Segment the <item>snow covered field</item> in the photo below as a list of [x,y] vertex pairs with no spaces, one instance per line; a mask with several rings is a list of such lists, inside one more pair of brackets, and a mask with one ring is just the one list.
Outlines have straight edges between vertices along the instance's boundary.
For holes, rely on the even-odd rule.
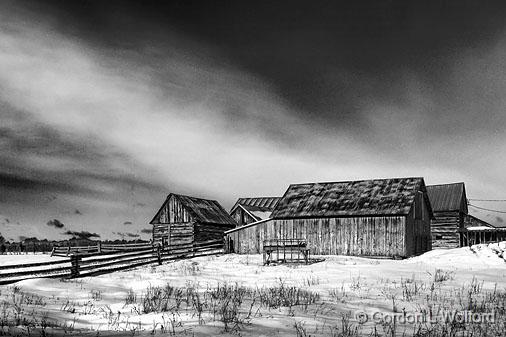
[[[484,245],[448,250],[435,250],[420,256],[404,260],[382,260],[343,256],[321,256],[324,261],[308,265],[290,265],[262,266],[261,255],[234,255],[210,256],[93,277],[69,280],[41,279],[26,280],[13,285],[0,287],[2,308],[0,320],[4,334],[41,335],[41,330],[58,335],[183,335],[196,336],[219,335],[264,336],[387,336],[400,335],[435,336],[472,334],[476,336],[497,336],[506,334],[506,267],[505,258],[506,242],[498,244]],[[472,322],[463,315],[451,322],[443,320],[445,314],[454,311],[479,313]],[[9,256],[8,261],[1,257],[0,264],[13,263],[24,256]],[[421,316],[436,318],[430,322],[420,320]],[[487,321],[489,312],[493,312],[493,322]],[[416,320],[406,322],[400,316]]]
[[31,253],[26,254],[8,254],[0,255],[0,266],[7,265],[25,264],[32,263],[36,263],[69,259],[68,257],[51,257],[50,254],[38,253],[35,254]]

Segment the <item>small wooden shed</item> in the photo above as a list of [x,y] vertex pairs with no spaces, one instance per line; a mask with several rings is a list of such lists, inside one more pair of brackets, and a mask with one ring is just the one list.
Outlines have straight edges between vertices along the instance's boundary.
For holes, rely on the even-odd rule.
[[396,178],[388,179],[300,184],[291,185],[280,200],[271,215],[271,219],[263,220],[227,231],[227,242],[231,243],[232,250],[237,253],[261,253],[263,249],[263,241],[271,239],[304,239],[312,255],[343,255],[397,257],[404,257],[421,254],[431,249],[430,220],[433,215],[423,178]]
[[256,197],[252,198],[239,198],[230,211],[230,214],[239,225],[240,226],[246,225],[255,222],[265,219],[268,219],[278,202],[281,197]]
[[153,242],[168,246],[176,244],[187,244],[217,239],[222,239],[225,231],[238,226],[234,220],[223,208],[217,201],[198,198],[178,194],[170,193],[150,223],[153,225]]
[[455,248],[460,247],[464,244],[460,233],[465,227],[464,223],[468,212],[466,191],[464,182],[452,183],[427,186],[427,190],[434,214],[434,218],[431,222],[432,244],[432,248]]

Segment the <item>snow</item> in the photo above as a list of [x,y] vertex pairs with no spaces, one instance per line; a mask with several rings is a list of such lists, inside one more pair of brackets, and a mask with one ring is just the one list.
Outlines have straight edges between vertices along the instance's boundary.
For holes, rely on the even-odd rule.
[[13,265],[33,263],[37,263],[53,261],[64,260],[68,260],[68,257],[51,257],[50,254],[38,253],[35,254],[31,253],[26,254],[6,254],[0,255],[0,266],[9,265]]
[[[414,280],[423,284],[432,282],[437,268],[443,270],[453,276],[441,286],[450,292],[478,279],[485,289],[504,289],[506,285],[506,263],[504,257],[506,242],[502,243],[443,250],[434,250],[422,255],[404,260],[385,260],[345,256],[317,256],[322,262],[306,265],[295,265],[283,264],[272,266],[262,266],[262,255],[240,255],[234,254],[200,257],[165,264],[161,266],[155,265],[93,277],[62,281],[51,279],[32,279],[16,283],[22,291],[42,296],[48,304],[40,311],[57,322],[73,322],[76,329],[130,331],[136,323],[145,332],[170,318],[168,313],[139,314],[135,305],[125,305],[125,299],[130,290],[135,293],[139,302],[148,287],[170,285],[178,287],[193,285],[203,290],[225,284],[235,284],[254,289],[277,285],[281,282],[318,293],[327,301],[325,322],[339,324],[341,312],[360,310],[391,310],[391,300],[385,299],[385,293],[396,290],[402,280]],[[296,311],[289,316],[286,309],[272,309],[251,320],[250,325],[244,326],[241,331],[242,336],[296,335],[294,325],[297,321],[309,325],[317,323],[319,309],[314,307],[311,312]],[[221,323],[208,320],[206,324],[200,326],[196,317],[186,312],[180,312],[181,329],[191,329],[192,333],[198,336],[223,334]],[[58,259],[42,255],[12,255],[10,263],[39,259],[44,261]],[[330,300],[330,293],[342,291],[346,294],[341,301]],[[67,310],[65,302],[76,307],[74,312]],[[111,313],[120,317],[111,324]],[[1,296],[10,296],[8,291],[1,290]],[[402,303],[398,304],[408,307],[414,303]],[[1,263],[7,259],[2,256]]]
[[470,231],[474,231],[489,230],[494,229],[493,227],[487,226],[473,226],[465,228]]

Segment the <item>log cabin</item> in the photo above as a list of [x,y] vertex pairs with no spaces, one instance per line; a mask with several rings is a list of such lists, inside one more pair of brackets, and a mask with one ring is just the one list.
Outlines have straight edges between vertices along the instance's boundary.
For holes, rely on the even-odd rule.
[[262,253],[264,240],[277,239],[281,240],[300,239],[306,242],[311,255],[345,255],[387,257],[406,257],[420,254],[431,249],[430,222],[433,214],[423,178],[395,178],[370,180],[298,184],[290,185],[277,204],[270,218],[232,229],[226,232],[228,247],[233,252],[247,254]]
[[468,213],[466,189],[464,182],[446,184],[432,185],[427,186],[427,190],[434,214],[434,218],[431,222],[432,244],[432,248],[457,248],[463,246],[463,241],[460,232],[465,228],[464,223]]
[[230,214],[238,224],[240,226],[246,225],[255,222],[265,219],[268,219],[278,202],[281,197],[256,197],[252,198],[239,198],[230,211]]
[[150,223],[153,225],[153,243],[168,246],[180,244],[188,244],[217,239],[222,239],[225,231],[238,226],[234,220],[223,208],[217,201],[198,198],[178,194],[170,193]]
[[506,238],[506,230],[494,227],[493,225],[468,213],[468,203],[465,185],[463,182],[446,184],[432,185],[427,186],[428,195],[432,205],[434,214],[434,218],[431,222],[432,242],[433,248],[456,248],[474,244],[496,242]]

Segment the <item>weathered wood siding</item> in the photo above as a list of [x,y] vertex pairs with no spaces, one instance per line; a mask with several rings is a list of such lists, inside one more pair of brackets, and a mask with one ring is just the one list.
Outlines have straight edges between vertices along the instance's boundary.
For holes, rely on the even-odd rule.
[[368,217],[334,218],[295,219],[279,220],[270,220],[266,222],[232,232],[228,236],[232,243],[236,253],[262,253],[262,244],[264,239],[278,239],[305,238],[312,255],[340,255],[402,257],[410,255],[406,248],[406,216],[393,216],[391,217]]
[[412,256],[421,254],[432,249],[431,224],[429,209],[421,193],[417,195],[414,205],[406,219],[406,236],[405,240],[406,244],[406,256]]
[[241,226],[258,221],[252,217],[240,207],[237,207],[231,214],[232,218]]
[[[224,217],[211,218],[208,213],[216,210],[209,210],[209,203],[213,206],[212,201],[204,205],[204,212],[208,212],[207,217],[200,217],[191,215],[199,213],[191,213],[191,208],[189,209],[180,198],[186,196],[179,196],[171,195],[166,200],[156,215],[152,222],[153,226],[153,241],[155,244],[159,243],[165,246],[169,246],[183,244],[190,244],[194,242],[204,241],[216,239],[222,239],[225,231],[235,227],[235,223],[228,219],[228,215],[219,206],[219,210],[224,212],[226,223],[207,223],[215,220],[219,222]],[[202,218],[206,219],[210,218],[213,220],[204,222]]]
[[173,223],[180,222],[184,223],[193,221],[192,217],[189,213],[174,196],[171,196],[164,205],[160,212],[158,220],[159,223]]
[[[192,217],[189,213],[174,196],[171,196],[161,209],[157,219],[160,224],[153,224],[153,242],[158,243],[163,243],[168,245],[192,243],[194,239],[194,222]],[[165,238],[165,242],[163,242],[163,238]]]
[[464,214],[458,211],[452,212],[440,212],[434,213],[435,219],[431,220],[432,248],[458,248],[460,245],[460,240],[459,229],[463,227],[463,222]]

